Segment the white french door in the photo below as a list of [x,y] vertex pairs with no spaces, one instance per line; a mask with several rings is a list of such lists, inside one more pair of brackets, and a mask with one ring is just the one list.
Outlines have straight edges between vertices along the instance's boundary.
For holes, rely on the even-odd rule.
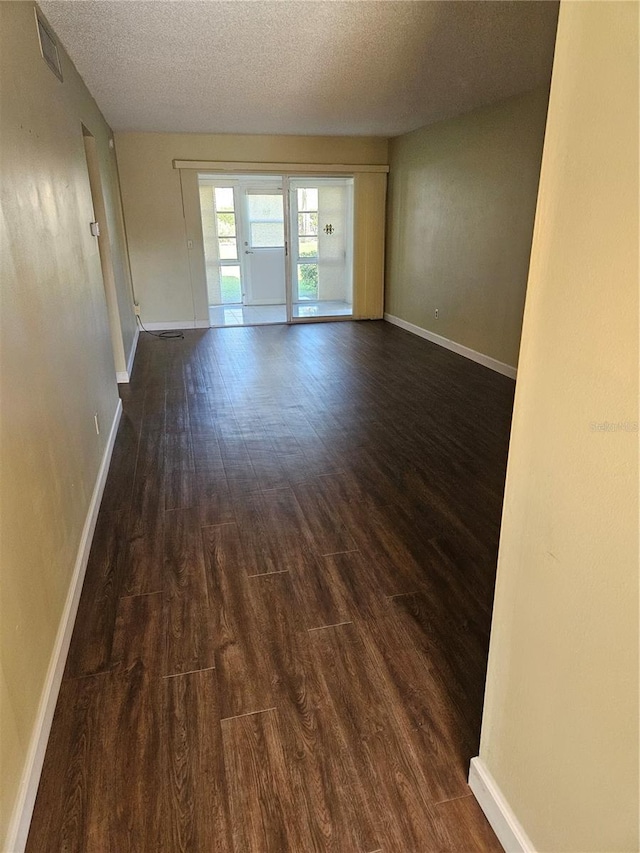
[[307,322],[311,320],[352,316],[353,262],[353,178],[283,177],[199,174],[198,178],[206,276],[211,325],[246,325],[275,322]]

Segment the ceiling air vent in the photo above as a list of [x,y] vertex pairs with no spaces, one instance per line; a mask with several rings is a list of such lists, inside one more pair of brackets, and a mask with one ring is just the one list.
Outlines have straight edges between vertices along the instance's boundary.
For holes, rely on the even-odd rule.
[[36,12],[36,19],[39,41],[42,57],[50,68],[58,78],[62,81],[63,79],[56,38],[53,32],[49,26],[41,17],[37,9]]

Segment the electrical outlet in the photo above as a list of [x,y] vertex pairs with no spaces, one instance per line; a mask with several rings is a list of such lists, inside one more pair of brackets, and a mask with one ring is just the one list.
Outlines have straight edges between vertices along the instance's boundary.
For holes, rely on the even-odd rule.
[[139,303],[134,303],[134,312],[135,316],[140,316],[140,307]]
[[94,421],[95,425],[96,433],[98,436],[100,434],[100,430],[98,413],[96,412],[94,415]]
[[440,309],[436,308],[434,313],[435,319],[438,319],[439,317],[439,310]]

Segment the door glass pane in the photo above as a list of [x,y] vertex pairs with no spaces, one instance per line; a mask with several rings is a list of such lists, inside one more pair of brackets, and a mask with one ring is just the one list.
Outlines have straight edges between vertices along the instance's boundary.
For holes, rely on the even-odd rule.
[[237,304],[242,302],[242,296],[240,274],[240,267],[233,265],[221,265],[220,270],[221,275],[220,278],[221,300],[222,304]]
[[299,188],[297,192],[298,194],[298,211],[318,211],[318,188]]
[[280,248],[284,247],[284,222],[251,222],[251,244],[253,248]]
[[264,194],[250,193],[248,196],[248,207],[249,217],[251,221],[260,221],[283,222],[283,211],[282,198],[281,194]]
[[301,236],[308,236],[317,235],[318,231],[318,216],[317,212],[312,212],[308,213],[298,213],[298,234]]
[[318,264],[303,263],[297,265],[298,293],[299,300],[316,300],[318,296]]
[[221,260],[236,260],[238,256],[237,253],[237,242],[235,238],[220,238],[219,243],[219,255]]
[[318,237],[301,237],[299,240],[299,257],[317,257],[318,251]]
[[221,237],[236,237],[236,230],[235,217],[234,213],[228,212],[217,212],[217,223],[218,235]]
[[233,188],[229,187],[228,188],[216,187],[215,190],[215,206],[217,211],[227,211],[234,212],[234,197]]
[[284,248],[284,220],[282,194],[278,193],[247,193],[247,207],[250,229],[250,240],[252,248]]

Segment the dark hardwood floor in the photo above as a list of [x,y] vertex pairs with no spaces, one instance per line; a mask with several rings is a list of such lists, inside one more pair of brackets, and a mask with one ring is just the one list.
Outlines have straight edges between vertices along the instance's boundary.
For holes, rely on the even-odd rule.
[[132,383],[121,388],[124,411],[104,496],[31,826],[27,851],[243,853],[494,851],[502,850],[465,783],[470,757],[477,755],[513,387],[512,381],[383,322],[368,322],[224,329],[185,333],[184,340],[140,339]]

